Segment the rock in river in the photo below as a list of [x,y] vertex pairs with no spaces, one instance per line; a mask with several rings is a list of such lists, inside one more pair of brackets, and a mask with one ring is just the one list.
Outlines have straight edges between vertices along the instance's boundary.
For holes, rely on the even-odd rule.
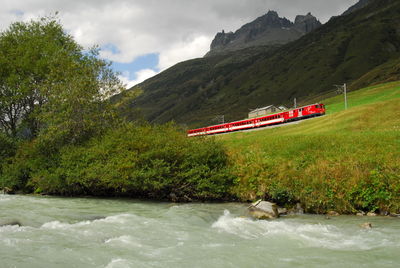
[[341,215],[337,212],[332,210],[327,212],[327,216],[337,216]]
[[21,222],[17,220],[7,220],[5,221],[0,221],[0,227],[7,226],[22,226]]
[[372,224],[370,222],[366,222],[360,225],[360,227],[364,229],[371,229],[372,228]]
[[279,217],[278,208],[278,207],[275,203],[259,200],[254,203],[249,207],[249,211],[252,216],[253,217],[259,219],[274,219]]

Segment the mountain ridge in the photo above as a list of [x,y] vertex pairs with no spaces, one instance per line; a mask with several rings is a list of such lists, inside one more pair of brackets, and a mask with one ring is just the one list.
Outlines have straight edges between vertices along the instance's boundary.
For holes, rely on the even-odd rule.
[[210,46],[210,51],[205,56],[210,56],[231,51],[238,50],[249,47],[283,44],[293,41],[310,32],[322,25],[311,13],[296,16],[294,23],[285,18],[281,18],[276,11],[270,11],[264,15],[257,18],[251,22],[244,25],[234,32],[225,33],[224,31],[217,33]]
[[351,13],[363,8],[375,0],[359,0],[358,2],[347,9],[342,15],[343,16],[351,14]]

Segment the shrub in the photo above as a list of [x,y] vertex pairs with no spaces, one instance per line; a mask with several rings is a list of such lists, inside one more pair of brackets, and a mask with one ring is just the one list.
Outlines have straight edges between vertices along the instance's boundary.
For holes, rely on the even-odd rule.
[[226,198],[233,181],[226,167],[227,161],[227,156],[222,146],[212,138],[188,138],[172,124],[161,126],[136,126],[128,124],[115,130],[110,130],[105,136],[91,139],[87,144],[80,146],[66,146],[60,150],[58,164],[50,167],[37,169],[31,176],[29,183],[37,191],[51,194],[76,195],[118,196],[145,197],[158,199],[197,200]]

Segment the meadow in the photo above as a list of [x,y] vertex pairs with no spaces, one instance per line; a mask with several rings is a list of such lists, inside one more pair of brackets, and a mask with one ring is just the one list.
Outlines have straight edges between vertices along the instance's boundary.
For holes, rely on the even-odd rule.
[[232,191],[241,200],[253,200],[260,198],[272,200],[281,205],[290,206],[297,202],[301,203],[307,212],[322,213],[333,210],[343,213],[370,212],[379,212],[383,214],[399,213],[400,207],[400,81],[374,86],[348,93],[348,110],[344,109],[343,95],[324,100],[327,110],[326,116],[305,121],[299,124],[251,132],[241,132],[218,136],[217,139],[223,142],[227,148],[236,181]]

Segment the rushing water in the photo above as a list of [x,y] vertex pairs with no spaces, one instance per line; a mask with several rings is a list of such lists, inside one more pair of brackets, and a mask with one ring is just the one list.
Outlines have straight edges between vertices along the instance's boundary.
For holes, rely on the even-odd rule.
[[[0,267],[208,267],[384,267],[400,267],[400,218],[340,216],[327,219],[322,216],[309,215],[285,217],[272,221],[256,221],[246,217],[246,206],[242,204],[183,204],[161,203],[122,199],[66,198],[0,195],[0,252]],[[372,222],[373,228],[369,230],[362,229],[359,225],[367,221]],[[3,225],[6,223],[13,223],[16,225]]]

